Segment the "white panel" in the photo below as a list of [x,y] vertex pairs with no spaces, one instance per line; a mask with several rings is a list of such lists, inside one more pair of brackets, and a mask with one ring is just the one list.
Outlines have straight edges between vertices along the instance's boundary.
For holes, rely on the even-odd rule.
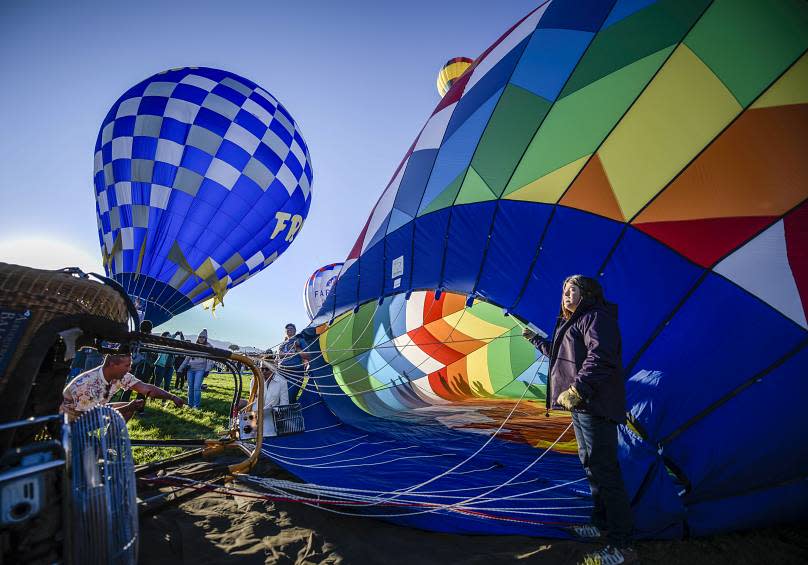
[[132,205],[132,194],[131,182],[117,182],[114,186],[117,206],[127,204]]
[[150,188],[150,200],[149,205],[155,208],[166,209],[170,196],[170,194],[172,189],[168,187],[156,184],[152,184]]
[[385,190],[373,210],[363,243],[362,252],[364,252],[374,237],[377,231],[381,228],[383,223],[393,206],[397,192],[409,159],[401,167],[395,177]]
[[423,325],[423,314],[426,292],[420,291],[411,294],[410,298],[406,303],[406,326],[408,331],[415,329]]
[[524,39],[534,31],[539,20],[550,4],[550,1],[545,4],[528,17],[507,36],[481,61],[479,61],[463,92],[469,92],[476,83],[503,58]]
[[430,117],[419,137],[413,153],[423,149],[433,149],[439,147],[452,114],[455,108],[457,103],[455,102]]
[[788,260],[783,221],[782,219],[718,264],[714,270],[761,299],[808,330],[806,317],[796,283]]
[[434,404],[450,404],[450,402],[440,397],[433,392],[430,385],[428,377],[424,377],[410,381],[412,382],[410,383],[425,397]]
[[401,355],[416,367],[420,371],[426,374],[432,373],[445,367],[445,365],[427,354],[417,345],[412,340],[409,335],[405,335],[394,338],[393,342]]

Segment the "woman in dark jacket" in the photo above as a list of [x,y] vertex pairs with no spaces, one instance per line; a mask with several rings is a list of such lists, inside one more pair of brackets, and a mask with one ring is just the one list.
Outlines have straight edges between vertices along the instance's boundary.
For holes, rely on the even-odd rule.
[[599,537],[602,529],[608,529],[607,539],[611,545],[605,551],[618,551],[627,563],[636,555],[628,548],[633,525],[630,505],[617,458],[617,425],[625,423],[625,391],[621,352],[621,340],[617,317],[617,306],[605,301],[600,284],[594,279],[575,274],[564,281],[560,315],[552,341],[544,340],[528,329],[522,333],[549,358],[547,407],[560,407],[571,411],[580,459],[589,481],[594,505],[592,519],[593,528],[584,528],[578,533],[590,537]]

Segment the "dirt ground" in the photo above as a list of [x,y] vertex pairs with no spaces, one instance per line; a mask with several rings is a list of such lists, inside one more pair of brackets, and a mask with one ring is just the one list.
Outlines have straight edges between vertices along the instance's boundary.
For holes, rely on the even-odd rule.
[[[382,564],[465,564],[530,563],[565,564],[578,563],[586,552],[596,549],[596,545],[520,536],[475,536],[438,534],[402,527],[371,519],[339,516],[300,504],[284,502],[269,502],[208,492],[141,520],[140,564],[200,565],[226,563],[254,564],[273,563]],[[744,565],[808,564],[808,522],[767,529],[682,541],[641,542],[636,545],[642,564]]]

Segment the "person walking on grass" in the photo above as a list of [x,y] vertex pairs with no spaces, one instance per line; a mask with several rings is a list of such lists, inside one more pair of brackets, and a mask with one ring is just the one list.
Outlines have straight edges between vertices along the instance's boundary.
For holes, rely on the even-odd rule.
[[[205,357],[188,356],[183,362],[178,370],[178,373],[187,370],[188,395],[188,405],[192,408],[199,408],[201,397],[202,383],[204,379],[209,373],[213,365],[212,361]],[[203,329],[198,336],[196,343],[200,345],[209,345],[207,339],[207,329]]]
[[612,565],[637,562],[637,555],[631,544],[633,521],[629,499],[624,483],[617,456],[617,426],[626,422],[625,389],[622,363],[621,340],[617,317],[617,305],[606,302],[600,284],[594,279],[580,275],[572,275],[563,282],[560,314],[552,340],[545,340],[527,327],[522,332],[549,360],[547,406],[571,411],[579,457],[589,482],[593,501],[591,525],[573,527],[571,531],[579,537],[591,540],[601,538],[604,530],[608,546],[589,556],[592,561]]

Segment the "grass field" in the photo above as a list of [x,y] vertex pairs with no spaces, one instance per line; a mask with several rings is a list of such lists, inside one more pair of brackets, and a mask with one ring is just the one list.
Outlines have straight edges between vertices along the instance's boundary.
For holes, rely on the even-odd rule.
[[[128,425],[130,437],[134,439],[214,439],[226,433],[229,423],[228,415],[234,390],[234,378],[228,373],[211,373],[205,380],[208,389],[202,392],[200,409],[196,410],[185,407],[178,409],[171,402],[159,400],[149,400],[144,413],[133,418]],[[136,464],[146,463],[173,455],[184,450],[177,448],[133,447],[133,453]],[[243,376],[243,397],[247,397],[250,378],[250,374]],[[187,391],[172,390],[187,401]]]

